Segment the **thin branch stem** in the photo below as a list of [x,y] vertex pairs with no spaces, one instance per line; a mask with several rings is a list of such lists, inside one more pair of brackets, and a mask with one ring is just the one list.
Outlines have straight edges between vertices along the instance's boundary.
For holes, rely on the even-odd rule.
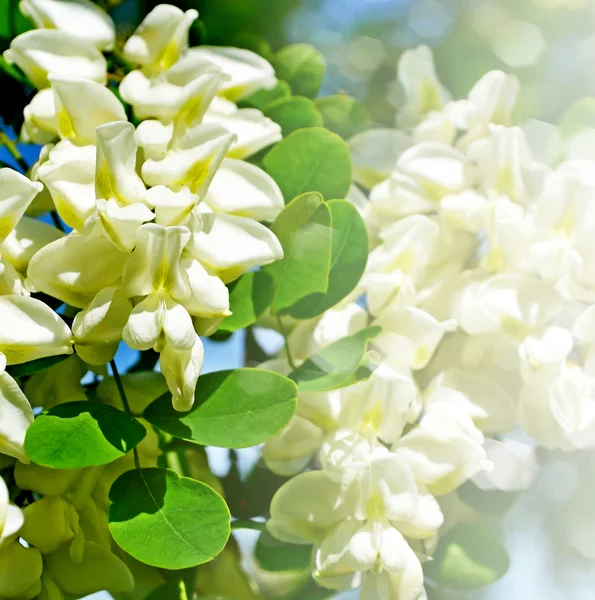
[[288,339],[281,317],[277,313],[277,320],[280,331],[283,337],[285,349],[287,355],[287,359],[290,366],[292,370],[296,368],[291,352]]
[[26,162],[23,158],[16,145],[13,140],[12,141],[4,131],[0,131],[0,144],[6,147],[9,152],[24,173],[28,171],[29,167]]
[[179,599],[180,600],[188,600],[188,596],[186,588],[185,581],[181,578],[178,583]]
[[[133,414],[124,389],[116,364],[114,359],[110,360],[110,364],[115,382],[125,410],[129,415],[133,416]],[[139,457],[137,448],[135,446],[133,449],[135,467],[140,470],[141,469]]]

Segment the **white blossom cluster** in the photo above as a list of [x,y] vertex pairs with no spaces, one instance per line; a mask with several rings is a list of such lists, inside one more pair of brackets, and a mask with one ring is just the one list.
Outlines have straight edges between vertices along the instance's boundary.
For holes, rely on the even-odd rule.
[[511,124],[518,90],[517,79],[496,70],[479,79],[465,100],[453,100],[437,78],[430,49],[421,47],[404,53],[397,72],[407,100],[398,116],[399,130],[371,129],[350,140],[358,183],[371,189],[368,203],[362,207],[372,244],[367,269],[354,298],[365,300],[332,309],[319,320],[296,326],[289,341],[299,360],[340,337],[371,324],[383,327],[371,344],[382,360],[367,382],[324,394],[301,394],[297,415],[283,432],[265,445],[263,456],[272,470],[289,475],[308,468],[283,486],[272,501],[269,531],[284,542],[315,544],[314,578],[323,586],[341,590],[362,586],[361,599],[393,600],[425,598],[421,563],[431,558],[451,493],[471,477],[482,487],[512,491],[525,487],[535,465],[530,446],[511,439],[521,431],[538,445],[556,450],[595,448],[595,375],[593,356],[595,333],[595,195],[594,162],[570,157],[552,167],[536,159],[523,129]]
[[[205,353],[199,335],[211,333],[229,312],[228,284],[250,269],[282,258],[282,248],[274,234],[259,221],[271,221],[285,204],[278,186],[262,169],[240,160],[282,138],[279,126],[254,109],[240,109],[232,102],[258,89],[277,84],[271,64],[249,51],[231,48],[188,48],[188,30],[198,13],[162,4],[153,9],[125,44],[122,59],[136,68],[124,76],[117,90],[108,87],[107,61],[101,51],[114,46],[114,25],[93,3],[76,3],[76,11],[64,10],[63,3],[47,0],[26,0],[22,7],[42,27],[15,37],[4,57],[18,66],[39,90],[26,108],[22,138],[46,145],[31,172],[33,182],[13,172],[10,176],[21,182],[23,196],[44,189],[32,206],[33,215],[53,207],[72,231],[64,236],[54,230],[37,244],[35,256],[27,256],[26,281],[12,275],[12,291],[44,292],[78,309],[72,329],[76,352],[90,365],[103,365],[112,359],[122,338],[132,349],[160,351],[160,365],[178,410],[189,410]],[[116,92],[132,106],[137,126],[130,122]],[[3,185],[2,194],[14,199],[11,190]],[[2,230],[10,231],[14,220],[7,220]]]

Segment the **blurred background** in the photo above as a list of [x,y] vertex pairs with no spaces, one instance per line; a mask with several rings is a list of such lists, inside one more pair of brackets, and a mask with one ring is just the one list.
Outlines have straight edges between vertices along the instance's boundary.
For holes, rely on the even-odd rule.
[[[402,100],[396,81],[396,65],[402,51],[423,43],[433,48],[439,77],[455,98],[465,97],[475,81],[488,70],[499,69],[518,75],[522,88],[515,121],[520,124],[531,118],[555,125],[566,108],[579,98],[595,94],[595,0],[179,0],[174,3],[183,8],[198,8],[201,20],[192,31],[193,43],[232,44],[258,50],[264,54],[293,42],[313,43],[326,57],[327,69],[322,95],[343,91],[364,101],[376,123],[391,127]],[[595,591],[595,456],[587,453],[564,454],[539,451],[539,460],[543,468],[529,491],[518,498],[504,518],[504,534],[511,557],[511,568],[503,579],[482,591],[439,596],[443,600],[594,600]],[[121,37],[127,37],[156,1],[139,0],[107,0],[101,3],[117,21]],[[206,342],[206,372],[240,365],[243,342],[236,336],[226,343]],[[225,457],[212,455],[214,469],[225,470]],[[125,367],[129,355],[119,355],[119,364]],[[0,14],[0,44],[5,24]],[[246,455],[248,463],[255,456]]]

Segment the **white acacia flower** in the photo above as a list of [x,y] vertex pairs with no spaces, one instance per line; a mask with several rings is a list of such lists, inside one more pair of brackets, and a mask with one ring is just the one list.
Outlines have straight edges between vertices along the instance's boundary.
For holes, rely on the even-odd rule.
[[480,184],[482,191],[505,195],[512,201],[524,205],[529,201],[533,194],[540,190],[547,168],[534,160],[524,134],[519,127],[508,128],[501,125],[489,124],[489,136],[475,142],[468,147],[467,156],[477,164]]
[[5,51],[4,56],[7,62],[16,64],[24,72],[36,88],[41,89],[50,86],[49,76],[62,77],[74,77],[94,81],[103,85],[107,80],[107,66],[106,59],[95,46],[71,33],[54,29],[39,29],[26,32],[14,38],[11,42],[9,50]]
[[188,30],[198,16],[198,11],[191,9],[185,12],[175,6],[167,4],[160,4],[148,13],[132,36],[128,39],[124,47],[124,57],[130,62],[139,64],[150,73],[157,73],[167,69],[177,62],[186,50],[188,46]]
[[21,140],[26,143],[46,144],[55,140],[58,135],[58,124],[54,93],[51,88],[45,88],[38,91],[27,106],[23,109],[24,121],[20,134]]
[[120,84],[119,89],[122,98],[133,106],[135,115],[140,119],[154,118],[166,123],[174,120],[180,129],[194,125],[200,122],[209,104],[221,86],[222,72],[217,66],[194,57],[188,54],[165,71],[155,76],[150,76],[141,70],[134,70],[127,74]]
[[447,403],[437,403],[430,406],[424,414],[418,426],[405,435],[395,446],[395,453],[409,463],[415,475],[415,479],[425,485],[432,494],[444,494],[455,489],[482,470],[491,468],[483,444],[484,436],[464,411],[454,411],[452,406]]
[[342,428],[375,435],[386,443],[395,443],[401,436],[407,424],[414,422],[417,418],[421,409],[419,394],[416,384],[411,377],[395,370],[384,362],[374,370],[367,381],[357,383],[342,390],[341,407],[339,415],[339,421]]
[[115,25],[106,12],[95,3],[88,0],[20,0],[19,7],[22,13],[32,19],[38,28],[57,29],[63,34],[73,35],[94,45],[100,50],[109,50],[113,47],[115,39]]
[[268,61],[252,51],[240,48],[213,46],[202,46],[189,49],[188,55],[201,60],[218,66],[227,77],[222,83],[219,89],[220,95],[234,102],[260,89],[269,89],[275,87],[277,81],[273,67]]
[[399,59],[398,72],[398,77],[406,96],[406,101],[399,114],[399,124],[403,127],[409,127],[417,125],[425,115],[431,112],[440,110],[450,99],[450,95],[438,80],[435,69],[431,49],[423,45],[414,49],[405,51]]
[[180,139],[175,141],[163,157],[159,160],[149,159],[144,162],[142,168],[142,177],[149,186],[166,185],[174,191],[178,191],[185,186],[189,188],[191,192],[202,198],[229,148],[233,141],[233,135],[219,125],[205,123],[188,130]]
[[577,365],[568,365],[564,364],[550,377],[526,384],[520,396],[520,421],[524,431],[542,446],[553,449],[557,448],[565,450],[594,448],[595,442],[595,378],[587,374]]
[[87,363],[97,365],[105,364],[112,359],[122,338],[122,332],[127,322],[133,307],[132,302],[116,287],[106,287],[99,292],[87,307],[76,314],[72,327],[76,352]]
[[282,194],[276,182],[263,170],[254,165],[244,161],[228,158],[224,158],[213,179],[206,195],[203,201],[216,213],[224,213],[241,217],[246,217],[259,221],[273,221],[285,205]]
[[502,332],[520,341],[533,332],[538,331],[560,312],[563,307],[562,299],[550,285],[536,278],[517,274],[502,274],[471,283],[464,289],[457,307],[455,317],[463,330],[472,335]]
[[42,187],[40,183],[31,181],[26,177],[10,168],[2,168],[0,171],[0,242],[3,242],[13,230],[25,213],[27,209],[37,194],[41,191]]
[[204,122],[219,125],[235,136],[227,155],[232,158],[243,159],[282,139],[281,127],[277,123],[266,117],[258,109],[246,108],[238,109],[234,103],[224,99],[215,97],[204,115]]
[[8,489],[4,480],[0,477],[0,547],[10,542],[22,527],[24,520],[21,509],[10,503]]
[[97,127],[113,121],[126,121],[127,119],[123,105],[110,90],[97,82],[81,79],[49,76],[55,95],[56,108],[58,123],[58,134],[63,139],[67,139],[77,145],[86,145],[95,143]]
[[46,186],[55,207],[59,215],[68,226],[82,233],[84,222],[95,212],[96,206],[95,186],[96,156],[96,150],[93,145],[79,146],[74,145],[68,140],[63,140],[50,149],[46,160],[38,165],[36,172],[38,178]]

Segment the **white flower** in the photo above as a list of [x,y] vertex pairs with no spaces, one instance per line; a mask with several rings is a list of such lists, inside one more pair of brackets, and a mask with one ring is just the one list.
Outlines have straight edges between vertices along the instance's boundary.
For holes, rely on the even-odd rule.
[[234,102],[260,89],[269,89],[275,87],[277,81],[273,68],[268,61],[257,54],[248,50],[239,48],[214,46],[202,46],[189,49],[188,55],[218,66],[227,77],[222,83],[219,94]]
[[122,336],[122,331],[127,322],[133,306],[131,301],[116,287],[108,287],[101,290],[88,306],[76,315],[72,327],[76,351],[85,361],[91,364],[106,364],[114,356]]
[[95,184],[95,158],[96,150],[93,145],[82,146],[76,146],[67,140],[63,140],[49,150],[48,159],[40,164],[37,168],[37,177],[43,182],[50,194],[57,212],[66,224],[76,230],[82,231],[84,222],[94,213],[96,207]]
[[60,33],[73,35],[94,45],[100,50],[111,50],[115,40],[115,25],[106,12],[94,3],[88,0],[20,0],[19,7],[22,13],[32,19],[37,27],[60,30]]
[[283,250],[277,237],[265,226],[252,219],[232,215],[204,212],[202,216],[203,224],[202,230],[193,232],[186,249],[190,254],[196,258],[212,273],[217,275],[225,282],[231,282],[253,267],[271,263],[283,257]]
[[564,307],[561,298],[549,285],[539,279],[517,274],[495,275],[483,281],[470,283],[461,295],[455,317],[463,330],[472,335],[501,332],[521,340],[527,335],[539,329],[551,320]]
[[232,158],[243,159],[272,144],[282,139],[281,127],[276,123],[263,115],[260,110],[248,108],[238,109],[234,103],[220,98],[214,98],[204,116],[204,122],[219,125],[235,136],[227,155]]
[[[26,432],[34,419],[33,411],[27,399],[13,378],[4,371],[4,366],[0,364],[0,409],[2,416],[0,420],[0,453],[11,456],[25,463],[29,461],[23,449]],[[3,542],[4,534],[2,524],[0,518],[0,546]],[[1,356],[0,362],[5,364]],[[10,529],[6,532],[10,535]]]
[[213,124],[201,124],[186,132],[182,138],[176,140],[161,160],[147,159],[142,166],[142,177],[149,186],[166,185],[174,191],[178,191],[185,186],[192,192],[202,198],[233,140],[233,136],[220,126]]
[[273,221],[285,205],[281,191],[275,181],[263,170],[245,161],[225,158],[222,162],[210,185],[204,201],[213,211],[254,219],[258,221]]
[[400,306],[391,306],[383,311],[377,318],[375,323],[380,325],[384,331],[375,339],[375,343],[385,355],[388,363],[406,372],[409,369],[418,370],[424,368],[429,362],[446,332],[453,331],[456,327],[456,322],[452,319],[441,322],[436,319],[430,314],[416,307]]
[[481,432],[473,423],[469,416],[463,412],[453,411],[454,407],[444,403],[437,403],[430,406],[423,416],[418,427],[406,434],[395,447],[396,454],[404,459],[411,465],[416,479],[427,486],[429,491],[434,494],[444,494],[455,489],[482,470],[491,467],[483,445],[484,438]]
[[39,183],[30,181],[28,178],[9,168],[2,168],[0,171],[0,242],[5,240],[15,227],[37,194],[41,191],[42,187]]
[[78,145],[94,144],[96,137],[96,127],[114,121],[127,121],[123,105],[109,89],[96,82],[82,79],[70,78],[60,78],[49,76],[55,95],[56,107],[58,122],[58,133],[62,139],[67,139]]
[[492,192],[508,196],[512,201],[525,205],[529,200],[531,195],[539,191],[546,168],[533,159],[523,131],[517,127],[508,128],[501,125],[489,125],[489,136],[472,143],[468,150],[468,157],[478,164],[481,189],[485,192]]
[[144,203],[146,191],[143,183],[136,171],[137,145],[134,133],[134,126],[126,121],[115,121],[96,127],[97,146],[96,163],[95,188],[97,198],[107,200],[116,199],[121,207],[136,203]]
[[49,244],[36,253],[29,263],[27,285],[31,289],[47,293],[75,307],[85,308],[102,289],[115,285],[121,276],[128,254],[121,251],[109,240],[101,236],[86,238],[79,234],[71,234]]
[[160,365],[161,371],[165,377],[172,396],[172,400],[174,409],[181,412],[190,410],[194,402],[194,393],[199,375],[204,361],[204,349],[200,337],[195,334],[194,342],[189,349],[173,348],[170,344],[166,343],[160,354]]
[[517,419],[517,411],[514,399],[497,381],[479,373],[457,368],[452,368],[442,372],[433,380],[426,390],[423,399],[424,405],[430,409],[434,405],[444,403],[458,413],[466,413],[483,432],[490,434],[509,432],[514,429]]
[[584,373],[580,367],[575,365],[563,365],[555,376],[525,386],[520,398],[520,421],[525,432],[543,446],[548,448],[575,449],[587,449],[595,447],[595,379]]
[[401,153],[411,146],[412,140],[408,135],[401,131],[395,129],[379,128],[366,130],[355,135],[348,141],[354,170],[354,180],[368,188],[372,187],[389,177],[394,168]]
[[407,424],[415,421],[421,409],[418,389],[412,378],[391,368],[388,364],[380,364],[373,372],[367,381],[357,383],[342,390],[342,406],[339,418],[341,427],[351,429],[365,433],[373,433],[386,443],[395,443],[401,436]]
[[184,12],[175,6],[167,4],[160,4],[155,7],[143,20],[133,35],[129,38],[124,47],[124,56],[128,61],[139,64],[150,72],[159,72],[167,69],[177,62],[188,47],[188,32],[191,25],[198,16],[198,12],[193,9]]
[[440,110],[449,99],[450,95],[440,83],[436,74],[431,50],[426,46],[422,45],[412,50],[406,50],[399,59],[398,72],[399,80],[405,91],[406,101],[399,114],[399,124],[404,127],[410,127],[418,124],[428,112]]
[[40,29],[26,32],[14,38],[11,42],[9,50],[5,51],[4,56],[8,63],[16,63],[38,89],[49,87],[48,76],[63,77],[73,77],[90,80],[104,85],[107,80],[107,61],[98,49],[88,42],[70,33],[53,29]]
[[20,135],[21,139],[25,142],[44,144],[51,142],[58,136],[58,123],[56,110],[54,93],[51,88],[44,88],[37,92],[28,105],[23,109],[24,123]]
[[10,503],[8,489],[4,480],[0,477],[0,547],[10,541],[15,534],[21,529],[24,521],[21,509]]
[[133,106],[135,115],[140,119],[156,118],[166,122],[174,120],[181,121],[181,125],[188,127],[199,123],[221,84],[221,72],[216,66],[198,59],[188,54],[165,71],[153,77],[140,70],[133,70],[125,76],[118,88],[123,99]]

